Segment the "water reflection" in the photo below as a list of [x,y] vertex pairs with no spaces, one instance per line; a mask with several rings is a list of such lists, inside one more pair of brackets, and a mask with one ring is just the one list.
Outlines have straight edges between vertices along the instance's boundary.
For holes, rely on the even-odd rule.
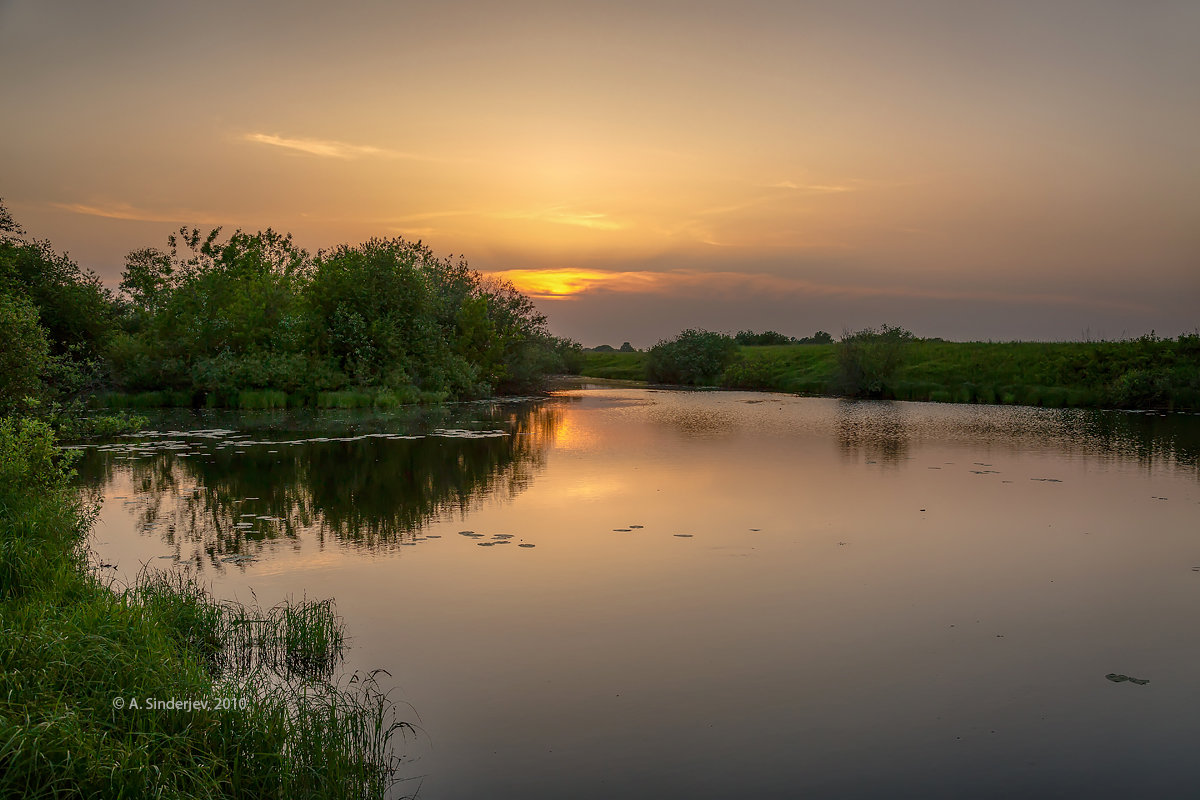
[[838,406],[837,436],[842,453],[846,456],[856,458],[861,455],[869,462],[898,463],[906,456],[909,442],[904,416],[898,404],[880,401],[841,401]]
[[[335,418],[276,416],[256,427],[254,418],[226,419],[230,427],[200,427],[213,419],[169,419],[178,425],[97,446],[85,446],[77,468],[83,485],[94,489],[109,488],[112,498],[132,506],[139,531],[158,534],[175,552],[175,558],[200,565],[244,564],[256,558],[265,543],[298,542],[303,534],[323,547],[329,541],[373,551],[424,542],[421,532],[426,523],[448,513],[466,514],[486,497],[504,500],[525,490],[544,463],[564,414],[558,404],[524,403],[437,410],[418,414]],[[128,485],[127,495],[113,488]]]
[[883,463],[896,463],[909,457],[911,447],[918,443],[952,443],[1006,447],[1014,451],[1040,450],[1071,454],[1084,454],[1107,461],[1134,461],[1144,466],[1200,467],[1200,422],[1195,415],[1083,410],[1079,409],[1056,410],[1026,407],[975,406],[884,401],[826,401],[835,403],[836,415],[833,424],[843,455]]

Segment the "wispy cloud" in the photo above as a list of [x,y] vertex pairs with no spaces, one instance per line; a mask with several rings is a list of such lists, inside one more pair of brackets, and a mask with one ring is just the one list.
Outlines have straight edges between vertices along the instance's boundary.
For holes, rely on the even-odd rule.
[[210,214],[180,209],[154,210],[139,208],[127,203],[115,203],[96,205],[77,203],[50,203],[52,207],[72,213],[118,220],[153,222],[183,222],[199,224],[218,224],[225,221]]
[[316,156],[349,160],[364,157],[417,160],[434,160],[426,156],[368,145],[358,145],[332,140],[287,137],[262,133],[247,133],[241,138],[245,141],[276,147]]
[[505,219],[519,219],[582,227],[598,230],[618,230],[628,227],[626,223],[613,219],[609,215],[597,212],[573,210],[563,206],[557,206],[534,211],[504,212],[495,216]]
[[815,193],[838,193],[849,192],[858,190],[858,186],[847,184],[802,184],[787,180],[769,184],[768,188],[774,188]]

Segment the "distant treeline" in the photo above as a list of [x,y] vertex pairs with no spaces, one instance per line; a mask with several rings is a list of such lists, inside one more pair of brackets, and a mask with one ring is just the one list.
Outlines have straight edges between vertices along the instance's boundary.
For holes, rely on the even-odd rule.
[[641,353],[585,353],[582,374],[593,377],[647,380],[659,383],[905,400],[1071,407],[1200,410],[1200,335],[1188,334],[1169,340],[1152,334],[1131,340],[1088,342],[950,342],[939,339],[920,339],[905,329],[887,325],[846,334],[836,344],[744,346],[733,336],[690,329]]
[[[749,330],[741,330],[733,338],[736,344],[744,346],[759,346],[797,344],[829,344],[833,342],[832,335],[824,331],[817,331],[814,335],[809,337],[797,338],[773,331],[767,331],[759,333]],[[619,349],[607,344],[603,344],[590,348],[584,348],[583,352],[609,353],[614,352],[620,352],[624,353],[637,352],[629,342],[624,342]]]
[[545,319],[512,284],[482,276],[461,259],[437,258],[426,246],[401,239],[375,239],[311,254],[296,246],[289,234],[185,230],[168,237],[166,248],[144,248],[128,254],[119,291],[114,293],[47,242],[28,239],[0,203],[0,414],[42,408],[68,409],[93,396],[116,392],[107,405],[188,404],[271,406],[285,403],[366,405],[529,392],[540,387],[546,375],[579,367],[579,345],[549,335]]

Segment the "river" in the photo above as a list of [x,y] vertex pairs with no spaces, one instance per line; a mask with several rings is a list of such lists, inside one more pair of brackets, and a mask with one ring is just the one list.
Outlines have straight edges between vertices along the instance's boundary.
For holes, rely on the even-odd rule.
[[402,793],[432,800],[472,798],[949,798],[1190,796],[1195,743],[1200,741],[1200,416],[834,400],[759,393],[665,391],[583,383],[539,399],[457,404],[390,414],[172,412],[153,418],[154,431],[83,448],[78,480],[102,503],[92,543],[103,573],[126,581],[142,568],[195,570],[218,596],[271,604],[285,597],[335,598],[351,639],[348,669],[387,668],[394,696],[419,732],[403,742]]

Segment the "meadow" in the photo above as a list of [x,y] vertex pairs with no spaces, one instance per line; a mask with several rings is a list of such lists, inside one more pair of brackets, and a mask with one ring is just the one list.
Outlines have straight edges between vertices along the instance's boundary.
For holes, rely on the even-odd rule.
[[[848,381],[839,353],[840,344],[741,346],[713,384],[720,388],[775,391],[810,395],[869,396],[900,400],[1027,405],[1049,407],[1200,409],[1200,337],[1192,335],[1171,339],[1149,336],[1123,341],[1073,342],[957,342],[917,339],[901,343],[895,368],[871,392]],[[648,352],[585,352],[581,374],[592,377],[647,380]]]

